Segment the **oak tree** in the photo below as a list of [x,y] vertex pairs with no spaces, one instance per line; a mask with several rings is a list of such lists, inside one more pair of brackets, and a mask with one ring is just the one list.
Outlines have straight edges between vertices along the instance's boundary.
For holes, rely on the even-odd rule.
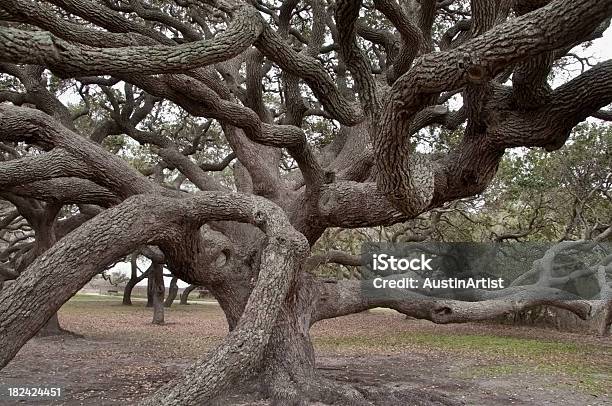
[[[255,376],[261,380],[268,396],[281,404],[301,404],[309,400],[337,401],[344,404],[369,404],[385,397],[409,404],[411,394],[363,392],[317,376],[309,328],[318,321],[381,306],[440,323],[477,320],[505,313],[514,303],[499,301],[490,307],[456,300],[382,298],[376,301],[363,295],[358,283],[317,278],[311,271],[322,260],[309,258],[309,250],[329,227],[349,228],[392,225],[484,191],[494,177],[505,151],[518,146],[539,147],[551,151],[562,148],[573,128],[588,117],[612,118],[606,107],[612,100],[612,61],[603,61],[554,89],[549,79],[550,71],[578,45],[600,38],[612,15],[612,0],[409,0],[304,0],[267,1],[219,0],[1,0],[0,5],[0,70],[5,74],[0,99],[0,197],[11,204],[3,207],[2,228],[28,225],[28,245],[2,258],[0,272],[15,279],[0,291],[0,365],[6,365],[51,316],[92,277],[130,254],[146,251],[178,278],[211,291],[224,311],[231,331],[220,345],[142,403],[154,405],[206,404],[240,379]],[[419,131],[434,125],[463,131],[444,153],[431,153],[419,147]],[[231,150],[211,164],[207,132],[212,125]],[[137,144],[148,148],[144,163],[125,151]],[[75,105],[61,98],[66,86],[83,101]],[[540,303],[522,300],[522,307]],[[342,254],[324,258],[342,260]],[[574,310],[588,314],[582,305]]]

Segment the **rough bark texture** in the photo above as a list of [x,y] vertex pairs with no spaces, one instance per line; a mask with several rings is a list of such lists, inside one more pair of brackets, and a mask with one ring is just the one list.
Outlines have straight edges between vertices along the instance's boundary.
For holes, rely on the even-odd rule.
[[55,312],[42,328],[38,331],[37,335],[42,337],[46,336],[61,335],[64,331],[60,326],[58,316]]
[[163,277],[163,266],[160,264],[154,264],[152,271],[149,277],[149,282],[152,298],[153,317],[152,324],[164,324],[164,303],[165,287]]
[[178,293],[178,287],[177,278],[173,277],[171,280],[168,292],[168,294],[164,302],[164,307],[171,307]]
[[146,307],[148,308],[152,308],[154,304],[155,298],[154,300],[155,292],[155,283],[153,279],[154,277],[152,273],[149,275],[147,279],[147,298]]

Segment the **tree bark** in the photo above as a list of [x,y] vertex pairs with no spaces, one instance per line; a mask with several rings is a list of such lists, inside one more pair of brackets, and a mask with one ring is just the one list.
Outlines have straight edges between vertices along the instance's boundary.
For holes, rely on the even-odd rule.
[[608,300],[606,304],[604,305],[602,310],[603,314],[599,330],[599,334],[603,337],[609,336],[612,328],[612,300]]
[[146,306],[147,308],[152,307],[153,307],[154,301],[154,284],[153,280],[154,276],[152,271],[148,276],[147,279],[147,301]]
[[[129,281],[125,285],[122,303],[124,305],[132,305],[131,296],[132,290],[138,283],[147,278],[150,273],[151,268],[149,268],[139,276],[137,275],[138,269],[137,262],[138,254],[132,254],[130,261],[131,263],[131,272]],[[150,299],[149,291],[147,288],[147,307],[150,307],[149,303]]]
[[315,302],[309,279],[301,277],[295,289],[290,292],[280,316],[277,321],[272,335],[264,353],[262,369],[263,384],[268,396],[274,404],[283,404],[297,405],[304,404],[307,399],[313,400],[311,383],[316,387],[315,355],[309,332],[311,324],[312,307]]
[[131,296],[132,291],[135,285],[136,285],[136,281],[135,280],[131,278],[126,284],[125,288],[124,289],[122,303],[124,305],[132,305]]
[[[210,288],[226,314],[231,331],[221,345],[184,371],[184,376],[165,385],[144,404],[182,405],[206,404],[250,371],[258,370],[274,404],[293,405],[312,400],[354,405],[367,404],[364,394],[317,378],[309,330],[315,320],[357,312],[380,305],[440,323],[480,320],[530,305],[551,304],[541,299],[474,303],[401,297],[376,303],[361,294],[358,283],[340,283],[324,295],[325,288],[313,282],[304,268],[304,257],[326,228],[394,224],[457,199],[482,192],[496,172],[506,147],[541,146],[549,150],[560,148],[572,127],[612,101],[611,62],[599,64],[556,90],[545,88],[540,102],[522,105],[548,76],[549,62],[538,57],[583,43],[612,12],[612,0],[554,0],[507,23],[494,26],[496,8],[484,1],[471,1],[473,19],[464,35],[453,34],[444,50],[416,57],[432,48],[431,30],[436,12],[436,1],[422,2],[418,17],[409,23],[401,9],[380,0],[376,6],[400,32],[403,44],[393,66],[389,90],[378,86],[355,36],[361,1],[337,0],[334,10],[335,24],[319,21],[319,28],[329,24],[340,71],[349,69],[354,90],[329,73],[317,56],[326,36],[313,27],[308,53],[298,52],[285,38],[296,1],[283,2],[278,33],[252,4],[230,0],[209,4],[229,16],[227,28],[210,38],[201,38],[200,29],[178,29],[188,41],[175,41],[156,29],[158,24],[176,26],[176,18],[144,18],[130,1],[130,6],[145,23],[91,0],[52,0],[54,8],[19,0],[3,0],[3,20],[7,13],[12,21],[32,23],[36,30],[21,30],[5,24],[0,27],[0,60],[13,64],[32,63],[78,81],[108,82],[109,78],[83,78],[92,75],[112,75],[112,80],[129,82],[123,103],[109,93],[113,132],[153,146],[168,169],[170,165],[201,190],[226,190],[195,163],[188,152],[179,147],[178,138],[143,129],[132,85],[154,97],[172,101],[191,115],[218,120],[247,175],[238,188],[252,194],[204,192],[190,195],[154,183],[98,144],[107,134],[89,139],[74,133],[70,113],[63,127],[46,114],[28,108],[0,105],[0,141],[33,143],[47,152],[0,162],[0,190],[60,179],[78,178],[92,183],[89,194],[112,206],[68,234],[35,261],[14,284],[0,293],[0,365],[4,366],[68,299],[105,266],[145,245],[159,246],[177,278]],[[353,163],[342,167],[344,174],[321,162],[301,128],[304,115],[298,80],[307,83],[328,117],[350,127],[363,123],[367,136],[358,146],[370,156],[346,154]],[[415,152],[411,138],[427,121],[424,116],[449,116],[435,107],[442,93],[462,90],[467,124],[462,140],[441,158]],[[247,63],[245,82],[239,73],[221,72],[221,66],[253,46],[282,70],[287,99],[280,126],[263,101],[259,58]],[[148,287],[149,304],[154,308],[153,322],[163,323],[163,261],[154,261]],[[287,183],[279,170],[282,147],[296,161],[302,181]],[[495,78],[518,65],[517,90],[528,90],[518,96]],[[520,75],[520,67],[532,61],[543,67],[532,75]],[[591,313],[588,303],[566,303],[583,316]],[[76,24],[63,18],[64,14],[78,16],[89,24]],[[416,399],[398,398],[386,404],[414,404]],[[60,204],[74,203],[66,192]],[[426,37],[423,44],[416,29]]]
[[172,277],[169,288],[168,293],[168,295],[164,303],[164,307],[170,308],[173,303],[178,293],[178,282],[177,284],[178,278],[176,277]]
[[152,324],[164,325],[164,299],[165,289],[163,277],[163,266],[160,264],[154,264],[152,272],[149,280],[151,284],[153,314]]
[[40,337],[60,335],[66,332],[60,326],[58,316],[55,312],[51,317],[42,328],[41,328],[37,334]]

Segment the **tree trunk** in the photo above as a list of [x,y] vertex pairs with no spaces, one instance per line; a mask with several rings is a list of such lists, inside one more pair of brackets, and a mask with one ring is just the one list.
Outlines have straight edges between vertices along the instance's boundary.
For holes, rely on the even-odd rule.
[[172,277],[169,288],[168,293],[168,295],[164,303],[164,306],[170,308],[175,299],[178,293],[178,282],[177,284],[178,278],[176,277]]
[[192,284],[185,288],[183,292],[180,296],[180,304],[183,305],[187,305],[188,303],[188,297],[191,292],[197,288],[197,286]]
[[313,322],[311,318],[315,311],[316,300],[319,294],[312,278],[302,274],[294,287],[288,295],[266,348],[262,360],[262,372],[263,386],[267,396],[272,400],[272,405],[285,405],[296,406],[307,405],[311,402],[358,405],[367,404],[364,396],[352,387],[327,380],[319,376],[315,367],[315,354],[310,335],[310,329]]
[[130,279],[126,284],[123,295],[122,304],[125,305],[132,305],[131,296],[132,291],[137,282],[136,281],[135,279],[131,278]]
[[[309,331],[312,324],[311,317],[314,313],[319,293],[311,275],[298,275],[298,280],[290,291],[282,307],[260,361],[255,367],[253,374],[243,370],[242,376],[256,376],[266,396],[272,400],[272,406],[303,406],[317,401],[338,404],[363,405],[367,404],[364,397],[352,387],[330,381],[319,376],[315,367],[315,354]],[[211,291],[220,303],[228,322],[231,331],[239,327],[242,313],[250,293],[242,283],[233,285],[211,287]]]
[[312,394],[306,394],[312,387],[308,382],[314,382],[316,377],[315,370],[315,355],[309,333],[310,326],[304,325],[304,321],[298,319],[302,316],[291,312],[286,319],[278,323],[269,341],[263,358],[262,373],[264,388],[273,405],[306,405],[306,399],[313,399]]
[[[131,268],[130,280],[125,285],[122,303],[124,305],[132,305],[131,296],[132,291],[135,286],[146,277],[148,277],[149,269],[138,276],[138,271],[139,269],[137,263],[138,253],[133,253],[130,258]],[[149,298],[149,295],[146,296]]]
[[[31,255],[24,260],[20,265],[22,268],[19,273],[23,272],[37,257],[41,255],[56,243],[56,237],[54,229],[55,219],[58,211],[57,207],[47,206],[44,212],[52,214],[51,216],[34,217],[30,219],[36,232],[35,248],[31,251]],[[57,313],[54,313],[47,321],[43,327],[37,332],[37,336],[47,336],[60,335],[65,332],[60,325]]]
[[262,359],[260,374],[265,392],[273,406],[304,406],[316,403],[364,406],[373,404],[406,405],[410,404],[429,405],[455,405],[459,404],[450,399],[430,391],[408,390],[389,390],[385,388],[376,389],[372,388],[362,392],[357,390],[353,386],[324,378],[316,370],[314,349],[310,335],[310,328],[316,322],[313,318],[317,311],[316,306],[322,292],[319,284],[309,276],[302,274],[296,286],[288,296],[268,342]]
[[[372,405],[367,399],[385,400],[380,404],[416,404],[416,398],[422,395],[417,394],[410,400],[404,392],[399,399],[396,394],[373,390],[365,396],[351,386],[321,377],[315,368],[315,353],[310,334],[310,329],[313,323],[312,317],[315,313],[319,294],[318,286],[311,276],[302,274],[286,298],[265,348],[261,361],[250,376],[257,376],[266,396],[270,399],[273,406],[304,406],[318,402],[326,404],[357,405]],[[243,307],[244,293],[235,285],[234,303],[227,303],[227,294],[223,306],[231,330],[239,315],[235,314],[235,310]],[[444,399],[437,403],[418,403],[425,405],[432,404],[445,405]],[[216,297],[219,292],[212,290]]]
[[154,276],[152,271],[148,276],[147,279],[147,300],[146,307],[153,307],[154,301],[154,284],[153,280]]
[[37,334],[40,337],[59,335],[63,334],[65,332],[60,326],[58,316],[56,312],[51,317],[46,323],[39,331]]
[[[123,305],[132,305],[131,296],[134,287],[139,283],[145,279],[149,277],[152,267],[150,267],[139,276],[136,276],[134,271],[130,279],[127,283],[124,289],[123,300]],[[147,307],[152,307],[152,299],[151,292],[149,289],[149,285],[147,285]]]
[[165,289],[163,277],[163,266],[160,264],[155,264],[149,280],[152,294],[153,316],[152,324],[164,325],[164,299]]
[[609,336],[611,331],[612,325],[612,299],[607,301],[602,310],[603,314],[599,330],[599,334],[603,337]]

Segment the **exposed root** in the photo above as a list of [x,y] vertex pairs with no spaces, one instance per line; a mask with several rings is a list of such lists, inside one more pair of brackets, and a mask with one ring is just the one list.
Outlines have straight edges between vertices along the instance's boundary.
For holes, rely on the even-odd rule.
[[317,377],[309,379],[301,379],[300,383],[311,400],[329,404],[334,404],[363,406],[372,405],[359,391],[350,385],[338,382],[322,377]]
[[323,378],[313,377],[295,376],[291,377],[286,371],[275,371],[274,376],[269,379],[266,385],[267,395],[270,399],[273,406],[306,406],[312,404],[312,402],[321,402],[325,404],[354,405],[357,406],[368,406],[372,405],[361,393],[352,387]]
[[60,327],[61,328],[55,329],[41,329],[36,335],[36,337],[47,337],[62,336],[66,336],[76,338],[84,338],[84,336],[80,334],[64,329]]
[[372,406],[396,406],[400,405],[423,406],[457,406],[464,404],[450,399],[443,395],[432,392],[420,390],[398,390],[393,388],[367,387],[356,388],[348,384],[338,382],[325,378],[315,376],[291,375],[285,371],[276,371],[272,379],[268,381],[267,388],[268,394],[274,406],[305,406],[315,403],[329,405]]
[[307,406],[306,395],[296,384],[291,378],[291,376],[285,370],[279,370],[267,378],[267,382],[266,385],[269,398],[270,397],[272,406]]
[[451,399],[444,395],[430,391],[410,389],[396,390],[389,388],[365,388],[360,390],[373,405],[382,406],[410,405],[413,406],[459,406],[465,403]]

